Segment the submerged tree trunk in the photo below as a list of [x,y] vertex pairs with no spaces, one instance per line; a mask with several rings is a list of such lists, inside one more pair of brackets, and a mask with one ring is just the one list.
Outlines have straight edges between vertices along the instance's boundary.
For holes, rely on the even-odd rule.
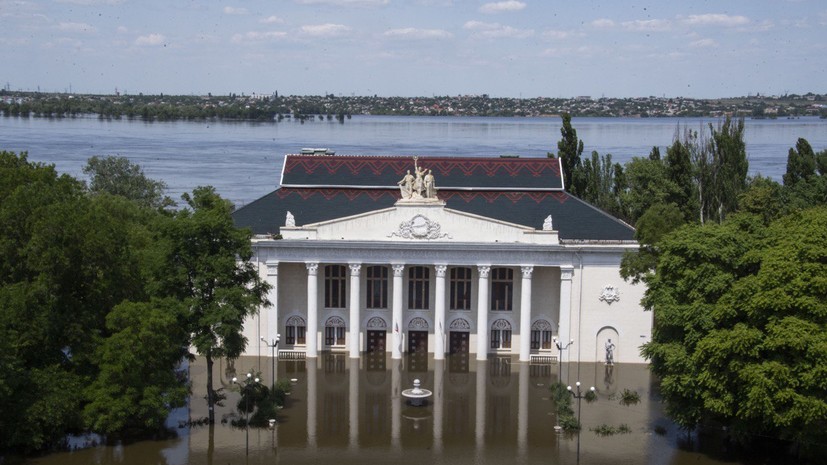
[[213,374],[213,365],[214,363],[211,355],[211,351],[208,350],[206,354],[207,374],[207,392],[208,414],[208,424],[213,425],[215,421],[214,409],[214,405]]

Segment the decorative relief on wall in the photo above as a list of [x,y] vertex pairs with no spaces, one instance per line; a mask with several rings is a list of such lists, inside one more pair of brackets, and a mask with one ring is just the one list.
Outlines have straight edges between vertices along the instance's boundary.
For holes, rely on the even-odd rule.
[[367,324],[367,328],[377,328],[382,329],[387,328],[386,323],[384,319],[380,317],[373,317],[368,320]]
[[449,330],[470,330],[471,327],[468,321],[462,318],[457,318],[450,323]]
[[325,323],[325,327],[346,327],[345,321],[341,317],[335,316],[328,318]]
[[536,331],[549,331],[553,330],[551,325],[548,321],[544,320],[537,320],[532,324],[531,329],[531,330]]
[[417,330],[425,330],[429,328],[428,322],[424,318],[416,317],[411,320],[408,326],[408,329]]
[[305,321],[302,317],[298,316],[290,316],[292,317],[288,318],[285,324],[287,326],[306,326],[306,322]]
[[612,285],[606,285],[602,290],[598,300],[608,303],[609,305],[620,300],[620,293],[617,287]]
[[388,237],[398,237],[406,239],[417,239],[432,240],[444,238],[452,238],[446,233],[442,233],[439,223],[432,221],[423,215],[419,214],[408,221],[402,222],[399,227],[398,231],[391,233]]
[[511,323],[504,319],[499,319],[495,321],[494,321],[492,325],[492,329],[495,330],[511,330],[512,328]]

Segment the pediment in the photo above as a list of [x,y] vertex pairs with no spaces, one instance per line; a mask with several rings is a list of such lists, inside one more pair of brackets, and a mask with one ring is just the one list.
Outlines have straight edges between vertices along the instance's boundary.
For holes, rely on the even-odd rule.
[[[328,240],[402,242],[453,242],[476,243],[520,243],[559,244],[557,231],[539,231],[533,228],[446,208],[444,202],[416,203],[407,203],[399,202],[393,207],[307,225],[280,228],[284,240]],[[300,224],[300,218],[296,218],[295,223]]]

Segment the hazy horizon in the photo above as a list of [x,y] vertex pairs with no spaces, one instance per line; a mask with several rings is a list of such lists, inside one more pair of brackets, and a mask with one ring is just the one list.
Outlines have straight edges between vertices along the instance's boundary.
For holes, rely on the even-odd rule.
[[95,94],[150,94],[201,95],[254,94],[372,96],[446,96],[487,94],[492,97],[527,98],[565,98],[579,96],[626,98],[650,96],[710,99],[753,95],[826,94],[827,84],[821,77],[827,70],[827,4],[816,0],[726,0],[715,2],[633,2],[628,0],[571,2],[447,0],[297,0],[274,2],[259,0],[165,2],[158,0],[0,0],[0,17],[5,27],[0,32],[0,86],[14,90]]

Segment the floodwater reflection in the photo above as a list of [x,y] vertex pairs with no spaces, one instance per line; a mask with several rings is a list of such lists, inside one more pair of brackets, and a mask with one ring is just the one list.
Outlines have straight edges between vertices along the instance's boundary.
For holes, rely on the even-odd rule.
[[[557,380],[558,366],[521,363],[510,357],[493,357],[482,363],[462,355],[438,361],[426,355],[410,355],[400,360],[390,360],[390,354],[380,353],[349,360],[346,354],[324,354],[317,359],[278,361],[276,379],[295,379],[292,392],[274,428],[250,428],[250,456],[245,456],[245,429],[230,427],[238,397],[229,380],[238,373],[259,370],[263,379],[270,379],[270,360],[265,357],[245,357],[233,362],[216,364],[216,386],[223,387],[228,396],[222,407],[217,407],[216,418],[222,422],[212,426],[185,426],[178,428],[179,438],[54,454],[31,461],[40,464],[265,464],[417,464],[578,464],[639,464],[704,464],[727,463],[678,447],[681,432],[663,416],[661,406],[653,394],[651,377],[645,365],[571,364],[563,368],[563,381],[570,385],[579,380],[585,386],[595,386],[598,398],[595,403],[583,403],[579,458],[577,454],[577,435],[554,434],[554,407],[549,398],[549,386]],[[173,415],[170,422],[176,425],[206,417],[205,365],[200,360],[189,367],[194,390],[189,406]],[[424,407],[410,406],[400,392],[411,387],[416,378],[434,394]],[[626,424],[632,432],[610,436],[599,436],[589,429],[602,425],[617,427]],[[616,396],[625,389],[636,391],[642,398],[638,405],[622,406]]]

